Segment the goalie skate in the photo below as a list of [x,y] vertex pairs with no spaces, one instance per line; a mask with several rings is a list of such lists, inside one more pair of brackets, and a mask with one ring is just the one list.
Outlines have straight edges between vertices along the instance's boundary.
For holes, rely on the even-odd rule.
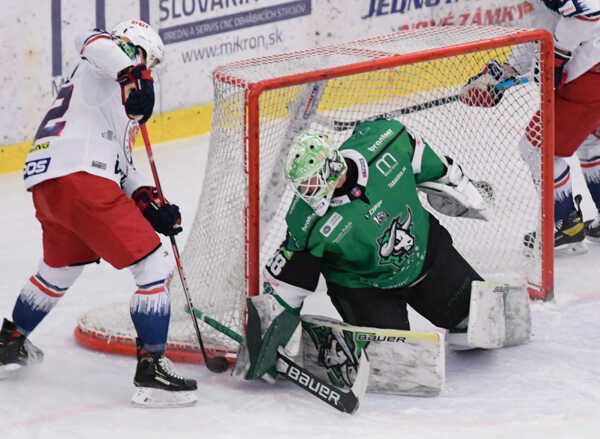
[[195,380],[183,378],[175,373],[171,361],[161,353],[141,352],[139,339],[137,343],[138,361],[134,383],[137,388],[132,398],[132,404],[140,407],[157,408],[193,406],[197,401],[196,389],[197,385]]
[[2,327],[0,330],[0,379],[5,379],[19,372],[25,366],[40,363],[43,359],[43,352],[35,346],[23,335],[19,334],[16,330],[14,323],[5,318]]

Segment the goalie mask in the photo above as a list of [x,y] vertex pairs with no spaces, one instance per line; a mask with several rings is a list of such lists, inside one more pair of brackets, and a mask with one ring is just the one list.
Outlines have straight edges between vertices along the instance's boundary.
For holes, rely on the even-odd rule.
[[163,42],[159,35],[145,22],[136,19],[132,19],[124,22],[120,23],[113,29],[111,33],[127,43],[130,43],[137,47],[141,47],[144,51],[146,56],[146,64],[149,69],[156,67],[163,60],[165,51]]
[[329,144],[326,137],[307,132],[303,134],[292,144],[285,168],[285,178],[291,185],[296,194],[302,199],[314,210],[317,215],[322,216],[326,213],[338,181],[347,170],[347,166],[339,151]]

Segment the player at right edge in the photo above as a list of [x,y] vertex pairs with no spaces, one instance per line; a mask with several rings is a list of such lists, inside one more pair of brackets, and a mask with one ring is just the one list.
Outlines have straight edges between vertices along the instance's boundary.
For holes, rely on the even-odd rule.
[[[449,330],[448,342],[457,349],[494,348],[525,343],[530,337],[529,299],[525,289],[485,281],[454,248],[450,234],[420,203],[417,189],[428,189],[455,201],[466,212],[484,212],[486,205],[484,197],[455,161],[448,157],[440,156],[420,137],[395,120],[379,119],[358,124],[351,135],[337,150],[325,137],[306,131],[291,146],[284,173],[295,194],[287,215],[287,237],[265,269],[263,294],[248,299],[248,322],[244,339],[233,374],[244,379],[264,379],[270,382],[277,374],[277,356],[271,352],[282,345],[291,357],[296,356],[301,335],[300,312],[305,298],[316,290],[320,275],[326,279],[328,296],[346,324],[364,327],[409,330],[408,305],[435,325]],[[466,216],[463,221],[478,221]]]
[[[554,36],[554,106],[555,111],[554,206],[555,231],[554,236],[555,254],[573,255],[587,252],[585,238],[593,242],[600,240],[600,2],[596,0],[536,0],[531,3],[533,21],[531,27],[545,29]],[[469,106],[484,107],[493,107],[499,104],[503,93],[497,93],[486,99],[495,85],[507,79],[538,71],[533,62],[533,46],[520,46],[504,61],[491,60],[482,72],[471,79],[461,92],[461,101]],[[530,168],[534,181],[539,181],[539,151],[541,140],[538,130],[540,117],[539,111],[532,118],[519,145],[521,156]],[[571,171],[567,158],[574,156],[578,158],[586,186],[596,209],[594,218],[584,222],[580,195],[573,196]],[[530,232],[523,237],[526,250],[536,247],[536,232]]]

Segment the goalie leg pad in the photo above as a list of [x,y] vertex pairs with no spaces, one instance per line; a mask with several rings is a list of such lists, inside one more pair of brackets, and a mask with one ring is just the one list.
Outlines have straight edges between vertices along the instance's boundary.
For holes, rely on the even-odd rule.
[[504,297],[505,305],[505,328],[506,332],[504,346],[512,346],[527,343],[531,336],[531,322],[530,303],[529,296],[525,288],[519,287],[509,287]]
[[373,392],[417,396],[436,396],[441,392],[445,379],[445,348],[444,335],[440,333],[427,333],[354,326],[325,317],[302,315],[303,332],[302,336],[304,365],[311,373],[340,387],[352,385],[357,374],[360,360],[363,356],[368,356],[371,368],[366,391]]
[[496,290],[504,284],[490,282],[474,281],[472,283],[467,335],[468,346],[489,349],[498,348],[503,346],[505,338],[505,326],[504,309],[503,290]]
[[490,349],[523,344],[529,340],[531,333],[531,319],[528,293],[524,288],[511,286],[504,283],[480,281],[473,281],[471,291],[471,297],[467,332],[454,331],[448,335],[449,346],[455,350],[460,350],[478,348]]

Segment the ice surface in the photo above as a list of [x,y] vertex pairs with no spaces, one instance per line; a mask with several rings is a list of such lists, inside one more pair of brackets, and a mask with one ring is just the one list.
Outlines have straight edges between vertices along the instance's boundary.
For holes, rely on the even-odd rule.
[[[141,409],[130,406],[135,359],[95,352],[78,346],[72,334],[78,317],[91,308],[116,302],[127,302],[134,286],[127,270],[118,272],[105,263],[89,266],[74,286],[32,336],[32,341],[45,351],[45,363],[12,380],[0,381],[0,438],[92,438],[263,438],[270,437],[301,438],[436,438],[486,439],[491,438],[599,438],[600,434],[600,273],[600,246],[591,245],[589,254],[556,260],[556,298],[554,302],[533,304],[533,338],[527,345],[492,351],[448,353],[446,386],[440,397],[422,398],[367,394],[357,414],[352,416],[339,413],[288,383],[282,382],[272,386],[262,383],[239,383],[226,374],[216,375],[197,365],[176,365],[179,373],[199,379],[199,402],[195,407],[178,409]],[[24,282],[36,269],[41,253],[40,227],[34,217],[30,194],[24,191],[20,174],[0,175],[0,192],[2,196],[0,263],[0,316],[10,316],[15,299]],[[187,235],[185,226],[192,223],[209,137],[202,136],[155,147],[155,156],[164,191],[168,198],[183,207],[184,231],[179,241],[183,244]],[[317,294],[306,302],[305,313],[337,316],[324,294]],[[134,154],[138,168],[148,170],[143,148]],[[429,324],[412,313],[414,329],[427,329]],[[584,214],[588,218],[594,214],[590,198],[584,198]],[[575,187],[581,187],[581,175],[575,175]]]

